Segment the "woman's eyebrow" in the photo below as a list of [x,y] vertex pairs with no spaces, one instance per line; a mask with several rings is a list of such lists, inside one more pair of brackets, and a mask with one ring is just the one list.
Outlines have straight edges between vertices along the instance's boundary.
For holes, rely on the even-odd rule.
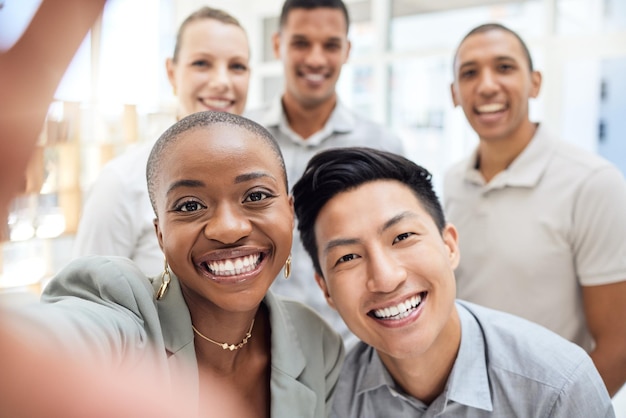
[[236,176],[234,182],[235,184],[240,183],[259,178],[267,177],[272,179],[276,181],[275,177],[265,172],[250,172],[252,173],[247,173]]

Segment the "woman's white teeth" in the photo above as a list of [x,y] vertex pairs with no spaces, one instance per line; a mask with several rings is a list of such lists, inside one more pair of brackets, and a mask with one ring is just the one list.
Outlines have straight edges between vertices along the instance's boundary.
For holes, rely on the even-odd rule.
[[229,100],[208,99],[203,99],[204,103],[208,106],[216,108],[224,108],[228,107],[231,103],[231,101]]
[[373,315],[377,318],[382,319],[401,319],[409,315],[411,311],[415,309],[421,302],[421,295],[416,295],[394,306],[387,307],[375,310]]
[[253,270],[257,265],[260,259],[260,254],[255,254],[242,257],[217,261],[212,261],[206,263],[211,273],[217,276],[229,276],[246,273]]

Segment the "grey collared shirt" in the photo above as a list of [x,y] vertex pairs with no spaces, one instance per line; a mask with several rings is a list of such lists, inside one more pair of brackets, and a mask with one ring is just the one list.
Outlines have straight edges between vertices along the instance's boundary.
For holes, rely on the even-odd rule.
[[543,417],[584,418],[615,417],[610,397],[590,357],[581,348],[540,326],[514,316],[465,302],[456,301],[462,328],[461,344],[454,365],[443,392],[429,405],[405,393],[393,380],[374,349],[361,342],[347,356],[336,388],[331,417],[343,418],[448,417]]
[[[381,125],[360,116],[349,109],[339,100],[323,128],[306,139],[302,138],[290,128],[279,96],[265,107],[246,112],[245,116],[266,127],[279,143],[285,162],[290,188],[300,178],[310,158],[318,152],[330,148],[356,146],[375,148],[403,155],[404,151],[402,140],[390,130]],[[314,270],[310,258],[302,246],[297,229],[294,228],[292,255],[292,277],[288,280],[284,280],[281,274],[274,282],[272,289],[275,293],[301,301],[312,307],[324,317],[337,331],[341,333],[348,348],[358,341],[348,329],[336,311],[329,307],[314,278]]]

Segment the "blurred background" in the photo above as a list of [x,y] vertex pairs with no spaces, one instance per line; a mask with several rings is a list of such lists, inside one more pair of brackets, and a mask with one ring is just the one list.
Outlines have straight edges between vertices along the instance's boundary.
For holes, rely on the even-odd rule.
[[[491,21],[501,22],[519,33],[527,41],[536,66],[545,76],[540,96],[531,104],[531,119],[544,123],[568,141],[603,155],[626,173],[626,0],[346,0],[352,19],[349,36],[353,45],[349,63],[343,68],[338,88],[341,99],[352,109],[390,127],[403,139],[409,157],[433,172],[436,189],[441,194],[442,175],[449,166],[469,153],[477,142],[460,109],[454,109],[450,96],[452,55],[459,41],[472,26]],[[166,77],[165,60],[172,55],[177,27],[190,12],[205,4],[224,9],[238,18],[248,33],[252,49],[252,73],[247,107],[254,108],[282,93],[282,66],[272,56],[271,35],[277,28],[282,0],[215,0],[207,3],[194,0],[109,0],[104,12],[81,47],[59,87],[42,130],[39,147],[30,165],[26,193],[14,201],[9,224],[11,241],[0,245],[0,294],[9,302],[38,293],[44,281],[68,262],[83,200],[105,162],[140,142],[153,141],[173,120],[175,100]],[[18,39],[42,0],[0,0],[0,51],[7,50]],[[626,416],[626,394],[616,398],[620,416]]]

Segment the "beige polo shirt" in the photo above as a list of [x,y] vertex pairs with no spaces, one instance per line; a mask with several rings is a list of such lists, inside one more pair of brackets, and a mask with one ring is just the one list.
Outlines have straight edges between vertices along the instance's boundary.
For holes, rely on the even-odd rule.
[[476,154],[452,167],[446,175],[444,187],[444,205],[447,219],[458,228],[461,260],[456,273],[458,298],[518,315],[543,325],[589,350],[593,347],[585,321],[580,286],[592,286],[626,280],[626,181],[617,168],[598,156],[552,138],[544,127],[540,126],[531,142],[512,164],[486,184],[475,166]]

